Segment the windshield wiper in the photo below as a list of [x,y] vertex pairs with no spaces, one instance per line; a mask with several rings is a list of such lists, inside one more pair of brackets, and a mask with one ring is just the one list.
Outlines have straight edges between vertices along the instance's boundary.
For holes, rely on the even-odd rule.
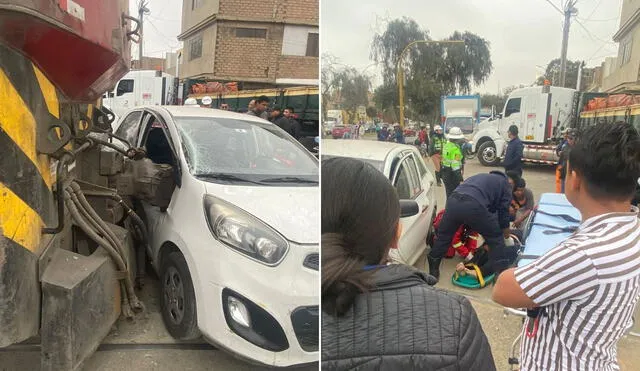
[[272,178],[262,179],[261,182],[266,183],[301,183],[318,184],[318,181],[297,177],[276,177]]
[[196,177],[200,177],[210,179],[220,180],[227,181],[233,181],[249,183],[261,185],[265,185],[261,182],[255,181],[229,173],[199,173],[194,175]]

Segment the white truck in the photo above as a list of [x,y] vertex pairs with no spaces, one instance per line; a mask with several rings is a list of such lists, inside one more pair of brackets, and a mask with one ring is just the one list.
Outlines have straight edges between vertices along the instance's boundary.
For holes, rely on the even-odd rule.
[[476,95],[465,95],[463,96],[443,96],[441,99],[441,123],[446,134],[451,127],[459,127],[468,139],[471,139],[478,126],[480,110],[480,96]]
[[116,85],[114,89],[104,94],[103,99],[103,105],[110,109],[118,118],[128,110],[135,107],[146,105],[171,105],[175,104],[176,98],[176,77],[160,71],[150,70],[134,70],[126,74]]
[[502,111],[493,118],[481,122],[473,138],[472,151],[476,153],[480,162],[486,166],[496,166],[504,156],[508,139],[507,130],[512,125],[516,125],[519,130],[519,136],[525,146],[524,150],[523,161],[551,165],[556,164],[558,159],[555,150],[563,129],[571,127],[581,107],[582,94],[573,89],[557,87],[539,86],[516,89],[509,96]]

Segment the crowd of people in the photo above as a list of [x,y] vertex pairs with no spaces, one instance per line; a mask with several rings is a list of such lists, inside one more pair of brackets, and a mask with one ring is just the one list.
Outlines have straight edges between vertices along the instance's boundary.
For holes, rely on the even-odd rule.
[[[430,138],[429,154],[447,190],[446,208],[439,222],[436,241],[428,255],[428,273],[403,264],[388,264],[390,251],[397,248],[402,229],[398,196],[388,179],[372,166],[354,159],[336,158],[322,162],[322,251],[322,369],[435,369],[496,370],[490,345],[470,301],[462,296],[433,287],[440,278],[440,264],[460,225],[467,225],[482,236],[486,242],[473,258],[479,268],[477,272],[459,264],[456,269],[460,274],[494,276],[493,301],[506,307],[530,310],[535,316],[528,317],[524,324],[520,358],[520,370],[619,370],[616,352],[617,343],[629,327],[640,293],[640,225],[637,208],[632,205],[640,176],[640,136],[631,124],[621,123],[598,124],[577,135],[574,130],[565,132],[565,142],[559,146],[560,190],[583,217],[581,224],[568,238],[531,263],[513,269],[518,254],[513,241],[521,239],[524,222],[535,208],[534,195],[523,178],[522,154],[523,146],[515,126],[509,128],[509,142],[504,163],[505,170],[478,174],[463,180],[464,158],[458,132],[451,128],[447,139],[437,125]],[[362,195],[376,195],[374,201]]]

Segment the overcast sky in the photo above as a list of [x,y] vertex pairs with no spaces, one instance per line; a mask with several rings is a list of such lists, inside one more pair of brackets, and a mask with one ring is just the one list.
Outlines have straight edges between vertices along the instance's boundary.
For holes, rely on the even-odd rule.
[[[144,16],[144,29],[145,39],[143,43],[143,48],[144,56],[159,57],[164,57],[166,52],[176,51],[179,47],[180,42],[178,42],[177,37],[181,30],[182,1],[178,0],[147,0],[150,13]],[[139,0],[129,0],[130,4],[130,15],[137,18]],[[132,42],[132,55],[134,59],[138,60],[138,45]]]
[[[543,71],[535,65],[545,66],[550,60],[560,57],[563,17],[549,2],[560,8],[566,0],[449,0],[442,1],[386,0],[349,1],[341,0],[321,0],[321,52],[331,54],[338,58],[339,62],[363,70],[371,65],[370,46],[374,32],[383,32],[386,27],[385,19],[395,19],[404,16],[410,17],[427,30],[433,39],[440,39],[448,36],[456,30],[473,32],[489,41],[494,71],[485,85],[478,87],[473,91],[494,93],[507,86],[519,84],[529,84]],[[587,30],[583,28],[574,20],[571,25],[568,52],[569,60],[585,60],[588,67],[599,65],[605,57],[617,55],[617,45],[611,39],[618,28],[622,0],[578,0],[576,7],[580,10],[577,19]],[[377,65],[366,69],[367,74],[376,74]]]

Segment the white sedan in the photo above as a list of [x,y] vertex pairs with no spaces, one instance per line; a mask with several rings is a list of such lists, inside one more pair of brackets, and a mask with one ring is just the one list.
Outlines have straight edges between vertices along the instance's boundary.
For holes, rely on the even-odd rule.
[[414,200],[418,203],[420,211],[417,215],[401,218],[401,223],[403,228],[398,249],[391,250],[391,258],[395,262],[413,265],[426,249],[428,240],[433,237],[433,220],[437,211],[437,205],[435,195],[435,178],[428,168],[416,147],[402,144],[364,140],[339,140],[323,139],[321,145],[321,156],[323,160],[334,157],[346,157],[358,159],[371,164],[389,178],[396,189],[400,199]]
[[286,366],[318,361],[319,291],[319,171],[318,160],[293,138],[275,125],[253,116],[206,108],[177,106],[152,106],[133,109],[126,113],[117,125],[116,134],[135,146],[145,148],[152,163],[170,165],[175,175],[175,186],[168,207],[162,209],[142,201],[151,247],[151,260],[161,280],[161,309],[166,328],[176,339],[190,339],[202,335],[205,339],[244,358],[273,366]]

